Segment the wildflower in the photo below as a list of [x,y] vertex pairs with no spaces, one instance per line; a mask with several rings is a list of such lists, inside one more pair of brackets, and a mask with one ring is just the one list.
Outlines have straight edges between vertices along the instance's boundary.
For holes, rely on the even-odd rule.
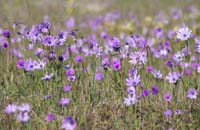
[[135,74],[135,75],[126,79],[126,85],[130,87],[135,87],[139,84],[141,80],[140,79],[140,75]]
[[135,87],[128,87],[127,90],[128,94],[135,94],[136,92]]
[[68,116],[63,119],[61,128],[67,130],[75,130],[76,126],[77,128],[77,124],[76,121],[70,116]]
[[81,57],[83,56],[77,55],[74,60],[77,64],[78,63],[82,62],[83,58]]
[[21,122],[27,122],[30,118],[30,117],[28,113],[29,112],[20,112],[16,117],[17,120]]
[[103,74],[98,72],[98,73],[95,74],[95,79],[98,81],[100,81],[104,79],[104,75]]
[[164,100],[168,102],[170,102],[172,98],[171,94],[170,93],[166,93],[164,96]]
[[159,93],[159,89],[158,86],[154,85],[153,85],[151,89],[152,93],[152,95],[157,95]]
[[60,105],[64,106],[69,104],[70,103],[70,99],[68,98],[61,98],[60,101]]
[[174,111],[176,115],[181,115],[182,113],[183,112],[179,109],[177,109]]
[[48,122],[50,122],[54,120],[55,118],[53,114],[50,113],[46,115],[45,120]]
[[136,51],[138,52],[131,53],[130,58],[131,60],[128,62],[134,65],[141,65],[146,63],[147,61],[147,56],[146,52],[142,51],[144,52],[140,51]]
[[160,70],[158,70],[154,69],[151,73],[154,77],[154,78],[158,79],[162,79],[162,74]]
[[153,71],[153,67],[151,66],[147,66],[146,69],[147,72],[152,72]]
[[127,107],[128,106],[135,104],[137,101],[136,94],[132,94],[132,95],[129,94],[127,98],[124,98],[124,103]]
[[5,37],[10,38],[10,34],[11,35],[9,30],[4,30],[6,31],[3,31],[2,35]]
[[119,59],[115,58],[112,60],[112,66],[113,70],[118,71],[121,69],[121,63]]
[[164,116],[166,117],[170,117],[172,114],[172,110],[168,109],[165,111],[164,112]]
[[18,110],[22,112],[30,112],[30,105],[28,103],[25,103],[21,104],[19,107],[18,105]]
[[53,36],[47,35],[49,36],[45,36],[43,39],[43,44],[46,46],[50,46],[50,47],[55,45],[55,41]]
[[70,91],[72,88],[71,86],[66,85],[63,87],[63,91],[66,92]]
[[8,114],[15,113],[17,111],[18,107],[16,104],[8,104],[4,110],[4,112]]
[[196,90],[194,88],[190,88],[187,92],[187,97],[191,99],[196,99],[198,94]]
[[192,31],[187,27],[182,27],[184,28],[180,28],[177,32],[176,35],[178,36],[175,36],[179,39],[183,41],[188,40],[191,36]]
[[20,69],[24,68],[24,63],[26,62],[22,59],[21,59],[17,61],[17,68]]
[[147,97],[149,95],[149,91],[146,89],[145,88],[142,92],[142,96],[145,97]]
[[176,84],[178,80],[180,80],[182,76],[181,75],[179,72],[169,72],[167,76],[166,75],[166,79],[170,82],[168,83]]
[[37,65],[37,61],[33,60],[31,58],[27,60],[26,60],[24,64],[24,69],[27,71],[34,71],[35,70]]

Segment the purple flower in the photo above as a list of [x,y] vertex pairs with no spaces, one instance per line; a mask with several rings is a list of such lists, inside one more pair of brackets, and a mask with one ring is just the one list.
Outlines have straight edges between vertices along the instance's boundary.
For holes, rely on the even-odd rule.
[[7,49],[8,47],[8,43],[7,42],[3,42],[1,46],[3,47],[1,48]]
[[115,58],[112,60],[112,66],[113,70],[118,71],[121,69],[121,63],[119,59]]
[[181,75],[179,72],[169,72],[167,76],[166,75],[166,79],[170,82],[168,83],[176,84],[178,80],[180,80],[182,76]]
[[77,55],[74,60],[75,60],[76,63],[78,63],[82,62],[83,58],[81,57],[83,56]]
[[159,93],[159,89],[158,86],[154,85],[153,85],[151,89],[152,93],[152,95],[157,95]]
[[45,120],[48,122],[50,122],[54,120],[55,118],[53,114],[50,113],[46,115]]
[[168,110],[164,111],[164,116],[166,117],[170,117],[172,115],[172,111],[170,109],[166,109]]
[[147,97],[149,95],[149,91],[147,89],[143,89],[145,90],[142,90],[142,95],[143,97]]
[[188,40],[191,36],[192,32],[188,27],[184,27],[182,28],[181,28],[178,30],[176,34],[177,34],[177,38],[183,41]]
[[127,107],[128,106],[135,104],[137,101],[136,95],[134,94],[129,95],[131,94],[129,94],[127,98],[124,98],[124,103]]
[[191,70],[189,69],[185,69],[184,71],[184,75],[189,76],[191,74]]
[[17,61],[17,68],[19,69],[23,69],[24,67],[24,63],[26,62],[22,59],[21,59]]
[[4,30],[6,31],[2,31],[4,32],[2,33],[4,37],[10,38],[10,34],[11,35],[9,30]]
[[63,87],[63,91],[66,92],[70,91],[72,88],[71,86],[66,85]]
[[104,79],[104,75],[102,73],[98,72],[95,74],[95,79],[98,81],[100,81]]
[[146,63],[147,61],[147,55],[145,51],[136,51],[138,52],[131,53],[130,58],[131,60],[128,62],[134,65],[141,65]]
[[164,96],[164,100],[168,102],[170,102],[172,98],[171,94],[170,93],[166,93]]
[[69,104],[70,103],[70,99],[68,98],[61,98],[60,100],[60,104],[63,106],[65,106]]
[[177,109],[174,111],[176,115],[181,115],[182,113],[183,112],[179,109]]
[[71,29],[72,28],[74,28],[75,24],[75,18],[74,17],[70,17],[66,22],[66,26]]
[[63,119],[61,128],[67,130],[75,130],[76,126],[77,128],[77,124],[76,121],[70,116],[68,116]]
[[128,87],[127,90],[128,94],[136,94],[136,92],[135,87]]
[[30,112],[30,105],[28,103],[25,103],[21,104],[19,107],[18,105],[18,110],[22,112]]
[[26,60],[24,64],[24,69],[27,71],[34,71],[35,70],[37,65],[37,61],[33,60],[31,58],[27,60]]
[[191,99],[196,99],[198,94],[196,90],[194,88],[190,88],[187,92],[187,97]]
[[115,51],[119,51],[120,47],[120,42],[119,38],[115,37],[113,37],[113,38],[109,40],[109,44],[111,45],[114,50]]
[[21,122],[27,122],[30,118],[30,117],[28,113],[29,112],[20,112],[16,117],[17,120]]
[[147,72],[152,72],[153,71],[153,67],[151,66],[147,66],[146,69]]
[[8,114],[15,113],[17,111],[18,107],[16,104],[8,104],[4,110],[4,112]]
[[155,69],[151,72],[154,77],[154,78],[158,79],[162,79],[162,74],[160,70],[157,70]]
[[53,36],[47,35],[49,36],[45,36],[43,39],[43,44],[46,46],[50,46],[50,47],[55,45],[55,40]]
[[140,79],[140,75],[135,74],[135,75],[126,79],[126,85],[130,87],[135,87],[139,84],[141,80]]

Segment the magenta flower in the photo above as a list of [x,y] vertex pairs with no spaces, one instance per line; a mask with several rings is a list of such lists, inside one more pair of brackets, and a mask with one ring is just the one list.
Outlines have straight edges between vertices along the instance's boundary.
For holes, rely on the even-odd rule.
[[54,120],[55,118],[53,114],[50,113],[46,115],[45,120],[48,122],[50,122]]
[[24,63],[26,62],[22,59],[21,59],[17,61],[17,68],[19,69],[23,69],[24,67]]

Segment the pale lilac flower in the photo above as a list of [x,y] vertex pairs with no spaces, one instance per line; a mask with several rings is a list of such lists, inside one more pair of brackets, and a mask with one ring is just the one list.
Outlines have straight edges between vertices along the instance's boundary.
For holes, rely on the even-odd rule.
[[19,107],[18,105],[18,110],[22,112],[30,112],[30,105],[28,103],[25,103],[21,104]]
[[63,91],[66,92],[70,91],[72,88],[71,86],[66,85],[63,87]]
[[38,69],[44,69],[46,65],[46,62],[42,60],[38,60],[36,65],[35,68],[36,69],[40,70]]
[[63,119],[61,128],[67,130],[75,130],[77,126],[77,123],[76,122],[72,117],[68,116]]
[[174,111],[176,115],[181,115],[182,113],[183,112],[179,109],[177,109]]
[[194,88],[190,88],[187,92],[187,97],[191,99],[196,99],[198,94],[196,90]]
[[27,71],[34,71],[35,70],[37,65],[37,61],[33,60],[31,58],[27,60],[26,60],[24,64],[24,69]]
[[178,82],[177,81],[181,79],[182,76],[181,75],[179,72],[169,72],[167,76],[166,77],[166,78],[169,82],[170,83],[174,84]]
[[17,120],[21,122],[27,122],[30,118],[30,117],[28,113],[29,112],[20,112],[16,117]]
[[124,98],[124,103],[127,107],[128,106],[135,104],[137,102],[137,98],[135,94],[131,94],[131,96],[129,93],[128,97]]
[[164,112],[164,116],[166,117],[170,117],[172,114],[172,110],[168,109],[165,111]]
[[8,104],[4,110],[4,112],[8,114],[15,113],[17,111],[18,107],[16,104]]
[[60,101],[60,105],[65,106],[69,104],[70,103],[70,99],[68,98],[61,98]]
[[127,90],[128,94],[136,94],[136,92],[135,87],[128,87]]
[[43,44],[46,46],[50,46],[50,47],[55,45],[55,40],[53,36],[47,35],[49,36],[45,36],[43,39]]
[[170,93],[166,93],[164,96],[164,100],[168,102],[170,102],[172,98],[171,94]]
[[162,74],[160,70],[158,70],[154,69],[151,73],[154,77],[154,78],[158,79],[162,79]]
[[130,61],[129,62],[134,65],[141,65],[146,63],[147,61],[147,55],[145,51],[136,51],[138,52],[131,53],[130,57]]
[[140,79],[140,75],[135,74],[135,75],[132,76],[126,79],[126,85],[130,87],[135,87],[139,84],[141,80]]
[[187,40],[191,37],[192,31],[187,27],[182,27],[184,28],[180,28],[177,32],[176,34],[178,35],[176,37],[179,39],[183,41]]
[[98,72],[95,74],[95,79],[98,81],[100,81],[104,79],[104,75],[102,73]]
[[183,55],[185,54],[179,51],[175,54],[174,53],[173,60],[177,62],[178,62],[182,61],[185,55]]

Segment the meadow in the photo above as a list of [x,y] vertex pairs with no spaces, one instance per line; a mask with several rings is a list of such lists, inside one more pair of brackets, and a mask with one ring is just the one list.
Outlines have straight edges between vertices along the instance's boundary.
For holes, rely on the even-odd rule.
[[196,0],[101,0],[0,0],[0,130],[112,130],[200,130],[200,55],[200,1]]

